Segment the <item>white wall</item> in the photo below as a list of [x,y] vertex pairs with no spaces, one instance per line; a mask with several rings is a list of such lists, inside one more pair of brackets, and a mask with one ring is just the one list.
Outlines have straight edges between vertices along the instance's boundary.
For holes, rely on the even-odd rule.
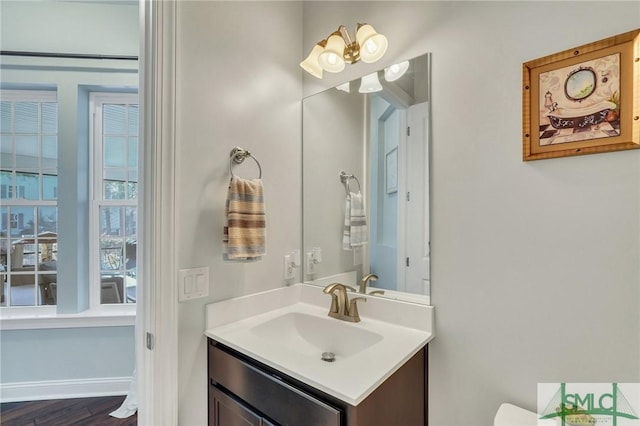
[[36,386],[42,382],[63,380],[87,380],[111,378],[126,378],[132,376],[134,355],[134,328],[126,327],[97,327],[31,330],[3,330],[1,338],[2,351],[0,359],[1,382],[4,387],[18,384],[25,386]]
[[[206,425],[207,403],[206,342],[204,335],[204,305],[211,302],[283,286],[283,255],[301,246],[301,144],[301,70],[298,65],[302,48],[302,5],[297,2],[213,2],[183,1],[178,3],[177,18],[177,190],[177,265],[179,269],[204,266],[210,267],[210,297],[182,303],[179,307],[179,425]],[[252,152],[262,165],[267,219],[267,255],[258,262],[243,264],[223,262],[221,246],[224,205],[229,178],[229,153],[234,146],[240,146]],[[255,178],[258,170],[252,160],[248,160],[233,171],[241,177]]]
[[[357,22],[368,22],[388,37],[390,46],[382,63],[372,64],[376,68],[429,51],[433,53],[433,70],[432,277],[432,301],[436,308],[436,338],[430,345],[429,399],[430,425],[489,425],[500,403],[511,402],[535,410],[537,382],[640,382],[640,150],[522,163],[521,158],[521,83],[523,62],[638,28],[640,9],[635,2],[372,2],[339,2],[328,8],[321,2],[304,2],[304,54],[341,23],[353,30]],[[305,76],[305,96],[375,69],[370,64],[357,64],[341,74],[321,81]]]
[[110,4],[89,1],[85,2],[3,0],[0,9],[2,50],[113,55],[127,55],[138,56],[138,7],[134,2],[115,1]]

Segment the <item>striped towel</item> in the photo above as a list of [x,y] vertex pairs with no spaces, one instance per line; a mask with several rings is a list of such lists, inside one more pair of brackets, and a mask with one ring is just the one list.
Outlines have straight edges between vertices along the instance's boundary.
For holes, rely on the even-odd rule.
[[343,249],[350,250],[355,247],[359,247],[367,244],[368,240],[368,233],[362,193],[359,191],[356,193],[352,192],[346,197],[345,210],[345,217],[343,235]]
[[266,254],[266,239],[265,212],[263,192],[263,185],[261,179],[246,180],[233,176],[230,181],[225,210],[225,221],[223,235],[223,260],[247,261],[258,260]]

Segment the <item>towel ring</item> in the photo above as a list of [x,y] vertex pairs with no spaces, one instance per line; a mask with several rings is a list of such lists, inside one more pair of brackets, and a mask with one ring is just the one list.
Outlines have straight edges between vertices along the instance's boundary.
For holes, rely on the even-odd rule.
[[233,163],[237,164],[241,164],[248,157],[252,158],[256,162],[259,171],[259,175],[258,179],[261,179],[262,175],[262,169],[260,164],[258,160],[248,151],[240,147],[236,147],[231,150],[230,154],[229,167],[229,172],[232,177],[236,177],[233,173],[232,168]]
[[361,188],[360,183],[358,179],[355,175],[351,174],[352,175],[348,175],[343,171],[341,171],[340,175],[340,179],[343,184],[344,184],[347,195],[349,195],[350,191],[350,187],[349,186],[351,179],[355,180],[358,186],[358,191],[361,191]]

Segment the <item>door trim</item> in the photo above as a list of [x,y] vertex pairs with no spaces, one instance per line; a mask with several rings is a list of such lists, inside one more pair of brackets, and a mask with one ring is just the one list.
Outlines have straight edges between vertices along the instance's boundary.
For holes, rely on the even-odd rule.
[[[177,4],[175,0],[158,1],[140,0],[141,35],[140,88],[141,93],[142,139],[141,149],[143,185],[141,191],[141,244],[139,256],[143,261],[141,269],[136,330],[136,363],[139,380],[138,393],[139,406],[138,425],[176,425],[178,417],[178,371],[177,367],[178,323],[177,288],[174,284],[176,275],[175,242],[175,148],[176,10]],[[147,349],[147,332],[153,335],[153,349]]]

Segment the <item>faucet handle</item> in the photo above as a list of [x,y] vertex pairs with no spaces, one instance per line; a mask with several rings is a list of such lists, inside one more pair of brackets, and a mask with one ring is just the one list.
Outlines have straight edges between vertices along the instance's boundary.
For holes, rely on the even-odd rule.
[[357,292],[357,290],[353,287],[348,285],[344,285],[344,287],[348,290],[352,292]]
[[338,298],[336,294],[331,293],[330,295],[332,298],[331,300],[330,313],[334,313],[337,314],[338,312]]
[[329,312],[329,316],[337,317],[344,314],[347,308],[346,305],[348,299],[346,295],[346,290],[343,284],[339,283],[332,283],[323,288],[323,292],[331,296],[331,304]]
[[361,300],[365,303],[367,299],[364,297],[356,297],[351,299],[349,305],[348,316],[353,319],[354,322],[358,322],[361,320],[360,319],[357,307],[357,303],[360,299]]

